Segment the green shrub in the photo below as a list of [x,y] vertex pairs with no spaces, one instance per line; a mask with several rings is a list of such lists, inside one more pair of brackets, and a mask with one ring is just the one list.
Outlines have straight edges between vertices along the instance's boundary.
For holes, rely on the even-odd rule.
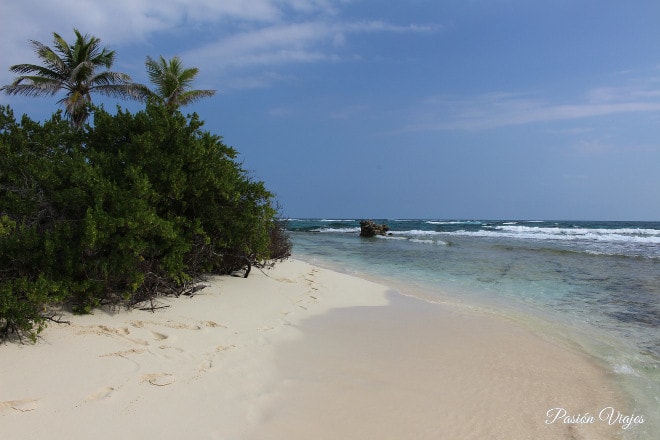
[[180,112],[149,104],[145,110],[134,114],[118,109],[115,116],[96,108],[93,125],[84,130],[74,130],[57,112],[49,121],[39,124],[25,117],[17,124],[9,107],[0,107],[0,290],[0,338],[12,332],[34,337],[52,317],[52,308],[63,304],[82,314],[104,304],[131,306],[164,294],[181,294],[207,272],[226,274],[236,270],[265,265],[289,257],[291,245],[276,217],[273,196],[261,182],[252,180],[236,161],[237,151],[223,144],[221,137],[202,130],[203,124],[196,115],[185,117]]

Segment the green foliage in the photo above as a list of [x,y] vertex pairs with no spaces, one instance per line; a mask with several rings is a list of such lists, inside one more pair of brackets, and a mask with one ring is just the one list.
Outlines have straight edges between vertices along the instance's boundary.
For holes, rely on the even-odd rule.
[[76,174],[76,157],[70,153],[70,147],[63,147],[60,141],[70,142],[71,126],[57,114],[42,126],[24,117],[21,124],[17,124],[10,109],[6,107],[0,108],[0,337],[10,332],[25,332],[32,338],[42,329],[45,321],[50,317],[46,306],[60,304],[67,295],[65,287],[75,290],[76,286],[64,283],[59,269],[70,263],[70,248],[59,249],[60,244],[70,241],[72,231],[70,214],[66,213],[65,200],[72,190],[67,184],[66,174]]
[[150,93],[150,97],[172,109],[187,105],[205,97],[210,97],[215,94],[215,90],[191,90],[192,83],[199,72],[199,68],[184,68],[181,59],[176,56],[167,60],[161,55],[157,61],[148,56],[145,63],[146,68],[150,81],[154,86],[154,90]]
[[196,115],[187,116],[160,105],[148,105],[146,110],[133,114],[120,110],[113,116],[101,109],[95,111],[94,125],[85,131],[76,130],[58,113],[41,125],[25,117],[17,124],[9,107],[0,107],[0,338],[10,333],[25,334],[34,338],[58,306],[68,306],[83,314],[102,304],[133,305],[163,294],[182,294],[205,272],[225,273],[265,265],[289,257],[291,245],[277,221],[272,195],[261,182],[252,180],[236,161],[237,151],[223,144],[221,137],[202,130],[202,123]]
[[132,83],[129,75],[102,69],[111,69],[115,59],[115,52],[101,47],[101,40],[96,37],[82,34],[74,28],[76,40],[69,45],[58,33],[53,33],[53,48],[34,40],[30,42],[41,64],[20,64],[11,66],[9,70],[18,75],[11,84],[0,87],[0,90],[10,95],[37,96],[50,96],[64,90],[64,97],[58,102],[64,105],[66,115],[75,127],[82,128],[90,113],[91,93],[99,93],[106,96],[130,99],[143,100],[146,96],[146,86]]

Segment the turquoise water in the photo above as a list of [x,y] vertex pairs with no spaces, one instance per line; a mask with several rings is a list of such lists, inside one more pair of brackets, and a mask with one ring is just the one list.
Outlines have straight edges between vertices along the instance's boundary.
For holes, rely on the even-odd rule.
[[590,222],[415,220],[375,220],[390,226],[390,235],[385,237],[359,238],[359,219],[289,219],[287,223],[293,239],[295,257],[320,265],[366,277],[378,278],[405,294],[436,302],[451,302],[480,308],[516,319],[561,342],[577,345],[600,362],[625,389],[631,397],[634,413],[645,415],[646,422],[624,432],[627,438],[657,438],[660,428],[658,414],[660,396],[660,222]]

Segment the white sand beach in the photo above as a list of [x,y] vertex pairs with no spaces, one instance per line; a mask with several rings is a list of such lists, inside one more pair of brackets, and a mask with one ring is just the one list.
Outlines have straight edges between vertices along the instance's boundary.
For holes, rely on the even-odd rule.
[[[393,293],[386,286],[292,260],[264,273],[254,269],[249,278],[215,277],[194,298],[162,299],[170,307],[156,311],[97,311],[91,316],[67,316],[71,325],[50,324],[34,346],[11,343],[0,346],[0,436],[3,440],[80,439],[486,439],[617,439],[623,434],[622,426],[597,419],[600,409],[610,406],[625,414],[625,402],[604,370],[580,353],[556,345],[515,323],[473,311],[432,304]],[[551,408],[564,408],[570,416],[588,413],[596,419],[592,422],[564,423],[563,419],[547,424]]]

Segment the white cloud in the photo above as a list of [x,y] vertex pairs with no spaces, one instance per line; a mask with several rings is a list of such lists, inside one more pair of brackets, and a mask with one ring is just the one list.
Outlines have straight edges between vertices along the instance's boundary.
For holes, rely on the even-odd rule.
[[427,33],[436,30],[434,26],[398,26],[378,21],[362,22],[347,22],[318,19],[291,23],[276,23],[252,27],[235,34],[227,36],[221,35],[214,41],[181,54],[184,59],[195,59],[202,70],[209,73],[226,73],[230,70],[258,67],[262,68],[295,63],[338,62],[346,59],[355,60],[361,58],[353,54],[344,57],[338,49],[346,46],[352,35],[378,32],[385,33]]
[[[225,19],[235,19],[247,21],[272,21],[277,19],[280,15],[280,10],[277,3],[269,0],[225,0],[221,1],[213,0],[202,0],[192,1],[178,0],[179,6],[184,9],[190,19],[201,22],[215,21]],[[281,4],[291,3],[286,1]]]
[[328,31],[324,23],[303,23],[299,24],[288,24],[271,26],[248,31],[225,38],[187,52],[184,57],[205,60],[215,60],[219,67],[241,66],[259,64],[270,64],[288,61],[313,61],[322,59],[323,55],[310,48],[316,42],[326,36]]
[[594,103],[617,103],[635,101],[639,101],[660,100],[660,81],[656,78],[652,77],[636,81],[633,84],[624,86],[602,87],[592,89],[587,94],[587,101]]
[[54,31],[63,35],[74,27],[102,38],[105,43],[114,45],[131,43],[136,41],[145,40],[155,32],[176,28],[183,25],[211,23],[221,23],[228,20],[253,23],[271,23],[282,19],[285,10],[296,11],[327,13],[332,10],[326,1],[300,0],[166,0],[117,0],[100,2],[96,0],[62,0],[56,1],[22,0],[2,2],[0,6],[0,14],[3,18],[2,39],[3,58],[8,59],[7,55],[19,54],[25,51],[25,43],[31,39],[49,42]]
[[596,139],[582,139],[572,146],[574,153],[583,156],[598,156],[619,151],[620,148],[613,144],[604,140]]
[[32,39],[49,41],[53,31],[63,34],[74,27],[101,37],[105,42],[113,45],[131,43],[137,40],[145,40],[154,32],[175,28],[185,24],[204,23],[215,23],[231,20],[247,22],[274,22],[282,18],[282,10],[287,7],[297,10],[323,10],[323,2],[292,0],[167,0],[117,0],[102,2],[95,0],[62,0],[56,1],[22,0],[18,2],[1,2],[0,7],[0,14],[4,17],[2,31],[2,46],[12,54],[24,50],[25,42]]
[[[93,0],[60,0],[56,2],[37,0],[4,1],[0,5],[0,16],[5,17],[0,37],[0,50],[7,65],[0,69],[0,82],[6,83],[12,80],[6,68],[11,64],[36,61],[27,42],[32,39],[51,45],[54,30],[66,38],[71,38],[73,27],[101,38],[107,48],[123,50],[124,46],[155,44],[158,33],[197,32],[201,29],[211,30],[183,43],[184,59],[190,56],[201,61],[197,64],[205,73],[210,74],[230,68],[339,60],[336,49],[346,45],[351,35],[362,33],[388,32],[407,33],[433,32],[439,28],[433,26],[399,25],[376,20],[351,22],[342,21],[338,12],[349,0],[115,0],[108,2]],[[136,62],[124,58],[123,62],[130,65]]]
[[435,32],[441,29],[441,26],[429,25],[407,25],[405,26],[388,23],[377,20],[375,21],[367,21],[348,23],[341,25],[342,29],[348,32],[383,32],[406,33],[412,32],[417,33],[422,33]]
[[592,158],[606,156],[611,156],[624,157],[632,154],[642,156],[657,154],[660,150],[660,146],[656,143],[637,143],[637,141],[632,141],[628,139],[617,139],[612,136],[595,134],[595,136],[579,139],[569,144],[566,153],[572,158]]
[[562,129],[548,129],[548,133],[552,134],[563,135],[573,136],[582,135],[586,134],[591,133],[595,130],[594,127],[584,126],[586,127],[560,128]]
[[440,98],[428,99],[414,111],[416,122],[406,127],[405,131],[446,130],[480,130],[508,126],[557,121],[573,120],[617,114],[644,112],[660,112],[660,87],[655,88],[651,79],[642,85],[595,88],[573,102],[556,102],[538,97],[498,92],[479,96],[469,99],[454,99]]
[[348,34],[376,32],[429,32],[432,27],[396,26],[380,22],[361,22],[335,23],[323,21],[305,21],[307,22],[277,24],[249,30],[227,37],[220,37],[217,41],[192,50],[187,54],[196,58],[215,57],[221,57],[223,63],[229,62],[238,65],[253,63],[259,63],[262,56],[269,62],[275,62],[280,58],[271,56],[272,52],[289,52],[297,54],[292,60],[303,60],[307,58],[299,55],[309,51],[311,60],[336,59],[335,55],[325,50],[326,56],[319,56],[319,47],[334,46],[346,44]]

